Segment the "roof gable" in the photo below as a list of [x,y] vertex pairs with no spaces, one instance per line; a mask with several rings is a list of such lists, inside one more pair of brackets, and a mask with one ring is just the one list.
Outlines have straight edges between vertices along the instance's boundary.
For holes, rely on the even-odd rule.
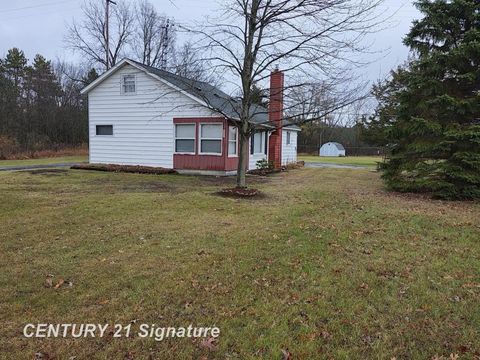
[[[127,58],[125,58],[118,63],[81,91],[82,95],[88,93],[127,64],[132,66],[185,95],[208,109],[215,111],[230,119],[239,120],[241,104],[238,100],[231,97],[218,88],[207,83],[186,78],[167,71],[152,67]],[[259,105],[255,105],[250,108],[251,114],[251,122],[260,126],[269,128],[273,127],[269,122],[268,109]],[[288,127],[293,130],[301,130],[296,125],[284,119],[282,127]]]

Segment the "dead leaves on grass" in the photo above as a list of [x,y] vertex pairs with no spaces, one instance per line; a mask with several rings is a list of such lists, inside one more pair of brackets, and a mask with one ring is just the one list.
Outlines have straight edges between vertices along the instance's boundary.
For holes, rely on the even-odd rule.
[[39,351],[40,352],[35,353],[34,358],[34,360],[49,360],[52,358],[47,353]]
[[69,280],[67,280],[63,279],[65,278],[59,277],[57,281],[54,281],[54,275],[50,274],[48,274],[45,279],[44,283],[44,287],[47,288],[52,288],[56,290],[62,287],[67,288],[71,287],[73,286],[73,282]]
[[204,339],[199,343],[200,348],[205,349],[211,351],[215,351],[217,348],[218,344],[217,339],[213,337],[209,337],[209,338]]
[[292,355],[289,351],[288,349],[283,349],[281,350],[282,356],[282,360],[291,360],[293,359]]

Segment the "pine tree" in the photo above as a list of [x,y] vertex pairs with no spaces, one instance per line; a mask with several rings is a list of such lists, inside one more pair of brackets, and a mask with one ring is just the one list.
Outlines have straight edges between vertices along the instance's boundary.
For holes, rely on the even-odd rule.
[[448,199],[469,199],[480,198],[480,2],[476,0],[421,0],[415,4],[425,16],[422,20],[415,21],[404,41],[418,57],[405,67],[394,72],[391,80],[377,88],[379,103],[375,119],[369,126],[373,133],[382,134],[390,147],[389,157],[383,168],[383,176],[389,188],[399,191],[428,192],[439,198]]

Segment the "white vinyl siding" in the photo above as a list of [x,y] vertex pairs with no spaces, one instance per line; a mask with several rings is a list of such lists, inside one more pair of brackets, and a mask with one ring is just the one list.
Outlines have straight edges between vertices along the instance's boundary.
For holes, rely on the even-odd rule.
[[[298,132],[293,130],[283,130],[282,135],[282,165],[287,165],[288,163],[292,163],[297,162],[297,138]],[[290,140],[289,142],[288,144],[288,140]]]
[[[89,131],[90,163],[105,163],[133,165],[155,166],[169,168],[173,168],[173,155],[175,148],[174,118],[195,118],[219,116],[200,105],[192,99],[158,80],[132,66],[127,64],[101,83],[89,93]],[[119,89],[123,82],[123,77],[127,74],[134,74],[136,81],[136,96],[124,96]],[[113,125],[114,136],[96,136],[96,125]]]

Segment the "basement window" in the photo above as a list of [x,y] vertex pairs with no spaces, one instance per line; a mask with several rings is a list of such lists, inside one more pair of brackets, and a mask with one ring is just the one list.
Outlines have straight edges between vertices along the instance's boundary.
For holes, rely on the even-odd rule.
[[222,152],[223,124],[200,124],[200,154],[222,155]]
[[175,152],[182,154],[195,154],[195,124],[175,124]]
[[134,94],[136,91],[136,79],[135,75],[124,75],[122,81],[122,90],[124,94]]
[[113,134],[113,125],[96,125],[96,135],[99,136],[112,136]]

